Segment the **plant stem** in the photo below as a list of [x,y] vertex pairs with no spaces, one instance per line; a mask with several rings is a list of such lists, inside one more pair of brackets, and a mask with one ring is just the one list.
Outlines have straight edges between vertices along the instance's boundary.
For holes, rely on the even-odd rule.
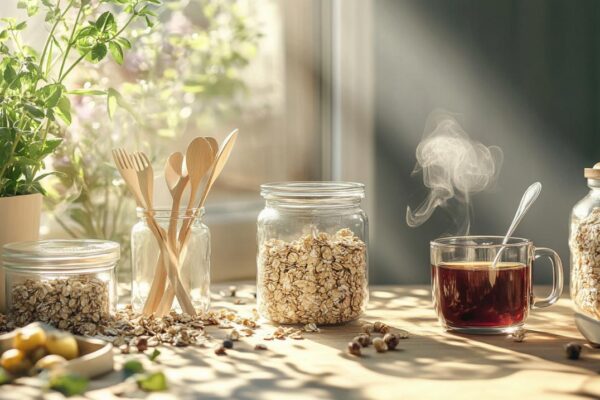
[[75,32],[78,27],[78,23],[83,11],[83,7],[81,7],[78,12],[75,21],[74,21],[70,36],[67,43],[67,47],[65,50],[59,72],[59,77],[62,76],[62,75],[65,65],[67,59],[71,48],[72,48],[73,44],[73,38],[75,34]]
[[[54,37],[54,33],[59,23],[63,19],[67,12],[71,7],[74,1],[71,1],[59,18],[58,17],[51,29],[44,45],[40,60],[39,67],[42,71],[44,61],[48,48]],[[60,7],[60,0],[59,0],[56,6],[58,10]],[[48,74],[48,70],[46,68],[46,74]]]

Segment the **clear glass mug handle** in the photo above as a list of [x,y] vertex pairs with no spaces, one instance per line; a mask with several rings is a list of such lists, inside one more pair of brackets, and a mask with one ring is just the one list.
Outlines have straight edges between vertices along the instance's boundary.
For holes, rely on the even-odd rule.
[[553,285],[551,293],[545,298],[538,300],[534,300],[532,308],[542,308],[547,307],[555,303],[561,296],[563,289],[563,271],[562,262],[558,254],[554,250],[547,248],[536,248],[535,253],[534,260],[544,257],[549,258],[552,264],[553,274]]

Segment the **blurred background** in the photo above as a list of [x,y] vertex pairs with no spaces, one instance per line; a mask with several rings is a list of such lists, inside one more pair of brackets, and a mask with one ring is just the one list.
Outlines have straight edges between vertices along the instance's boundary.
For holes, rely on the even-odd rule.
[[[162,170],[166,156],[199,135],[212,135],[222,140],[233,127],[241,128],[237,149],[207,203],[206,221],[212,232],[212,274],[215,281],[255,277],[256,217],[263,205],[258,189],[261,182],[285,180],[355,180],[367,184],[366,208],[371,220],[370,271],[372,283],[429,283],[429,241],[458,229],[447,212],[439,208],[424,225],[413,229],[406,225],[406,207],[421,204],[427,193],[420,174],[411,175],[416,162],[415,149],[422,139],[428,114],[440,108],[453,112],[472,140],[502,148],[505,160],[496,185],[472,198],[472,233],[504,235],[525,188],[536,180],[545,185],[541,196],[516,233],[559,252],[568,269],[568,223],[571,207],[588,191],[582,170],[600,160],[600,5],[597,1],[439,0],[167,0],[155,28],[140,27],[130,35],[134,45],[122,68],[108,60],[72,78],[80,86],[110,86],[120,91],[137,114],[120,109],[113,120],[108,119],[104,102],[85,96],[75,106],[74,121],[52,166],[66,174],[50,183],[44,232],[45,236],[98,237],[121,241],[127,254],[129,230],[136,219],[134,205],[123,193],[110,162],[110,149],[119,146],[150,152],[157,170]],[[43,42],[48,28],[41,19],[26,32],[32,44]],[[0,2],[0,17],[20,15],[14,0]],[[537,281],[549,283],[549,274],[542,265],[534,269]],[[129,274],[126,255],[119,268],[121,277]],[[167,204],[168,192],[164,188],[156,203]]]

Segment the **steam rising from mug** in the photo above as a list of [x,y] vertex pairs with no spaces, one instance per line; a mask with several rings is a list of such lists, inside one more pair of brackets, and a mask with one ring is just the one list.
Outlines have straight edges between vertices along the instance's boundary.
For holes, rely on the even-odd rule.
[[[465,214],[461,219],[462,225],[459,230],[461,234],[468,234],[470,227],[470,196],[475,193],[484,191],[493,185],[499,173],[503,158],[502,150],[496,146],[487,147],[481,143],[471,139],[462,128],[454,116],[447,112],[441,111],[435,111],[429,116],[426,126],[424,139],[419,143],[416,152],[417,162],[413,174],[423,171],[423,183],[430,191],[424,202],[414,211],[408,205],[406,216],[407,224],[412,227],[416,227],[427,221],[438,206],[448,206],[450,201],[459,205],[462,210],[459,214]],[[452,216],[457,217],[457,213],[453,212]]]

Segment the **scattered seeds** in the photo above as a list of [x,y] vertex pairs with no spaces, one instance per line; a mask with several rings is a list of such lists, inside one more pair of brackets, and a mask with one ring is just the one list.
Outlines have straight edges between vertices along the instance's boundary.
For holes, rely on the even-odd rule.
[[267,350],[267,346],[263,344],[256,344],[254,348],[256,350]]
[[573,342],[571,342],[565,345],[566,358],[573,360],[576,360],[580,358],[580,354],[582,350],[582,346],[580,344]]
[[382,353],[387,351],[388,349],[388,347],[386,343],[382,338],[378,337],[373,339],[373,345],[377,352]]
[[234,329],[228,334],[228,338],[232,341],[238,341],[240,337],[240,332],[235,329]]
[[222,346],[227,349],[232,349],[234,345],[232,340],[228,339],[227,339],[223,341]]
[[357,336],[352,340],[356,342],[357,342],[363,347],[368,347],[372,342],[371,336],[367,334],[362,334],[358,336]]
[[361,356],[361,344],[355,341],[352,341],[348,343],[347,347],[348,353],[357,356]]
[[143,352],[148,349],[148,340],[145,338],[140,338],[139,340],[138,338],[136,345],[138,352]]
[[399,343],[399,339],[398,336],[392,333],[387,333],[383,336],[383,340],[387,346],[388,350],[395,350]]
[[226,350],[224,346],[220,346],[216,348],[214,352],[215,352],[215,354],[220,356],[223,355],[227,355]]
[[525,338],[526,334],[526,330],[524,329],[518,329],[515,331],[510,335],[508,336],[515,342],[523,342]]

